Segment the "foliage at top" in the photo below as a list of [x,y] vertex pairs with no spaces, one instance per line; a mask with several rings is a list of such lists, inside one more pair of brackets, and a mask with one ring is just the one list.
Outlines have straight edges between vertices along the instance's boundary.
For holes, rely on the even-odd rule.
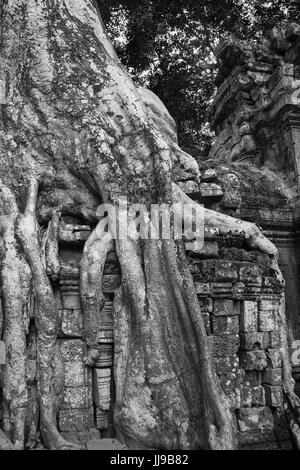
[[215,79],[218,67],[214,51],[220,40],[231,34],[250,41],[257,41],[273,27],[281,28],[286,22],[299,20],[300,1],[282,0],[265,1],[261,0],[110,0],[97,0],[104,20],[117,52],[125,65],[129,68],[136,82],[147,86],[162,99],[177,123],[180,145],[199,158],[203,158],[207,155],[213,136],[207,121],[207,110],[215,90]]

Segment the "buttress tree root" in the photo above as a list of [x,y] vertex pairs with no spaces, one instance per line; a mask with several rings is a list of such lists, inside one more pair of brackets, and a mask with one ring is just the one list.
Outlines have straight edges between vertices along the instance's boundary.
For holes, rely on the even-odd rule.
[[[23,312],[26,290],[22,288],[23,281],[30,281],[30,274],[26,268],[26,264],[23,258],[19,255],[15,233],[15,226],[18,214],[16,203],[13,194],[2,184],[1,189],[1,205],[4,210],[1,216],[1,240],[0,244],[1,256],[1,283],[2,303],[4,314],[3,336],[9,360],[4,370],[3,379],[3,427],[6,434],[11,437],[16,449],[22,449],[24,445],[24,430],[27,400],[26,369],[26,341]],[[11,446],[7,439],[0,439],[1,446]]]
[[[58,279],[60,268],[57,241],[57,233],[60,217],[71,216],[96,227],[96,207],[102,203],[118,205],[119,198],[126,196],[129,204],[144,203],[149,209],[152,204],[192,203],[173,182],[180,172],[197,181],[199,171],[195,160],[179,148],[174,122],[156,95],[135,85],[118,59],[105,31],[94,0],[0,0],[0,163],[1,199],[1,280],[4,326],[3,336],[9,353],[5,369],[3,430],[16,448],[24,447],[24,424],[27,395],[25,369],[25,344],[24,309],[32,300],[37,332],[39,426],[45,446],[52,449],[77,448],[60,437],[56,421],[62,377],[55,372],[58,319],[51,282]],[[116,403],[115,422],[119,439],[132,448],[193,449],[231,449],[235,447],[235,438],[228,404],[218,385],[199,305],[181,241],[173,240],[135,240],[130,236],[126,239],[115,239],[115,246],[122,272],[122,284],[115,296],[114,311]],[[81,264],[81,295],[88,352],[86,364],[91,367],[97,360],[97,330],[103,302],[101,282],[106,256],[113,246],[109,235],[100,238],[95,228],[86,244]],[[276,249],[255,226],[205,209],[205,223],[218,229],[220,234],[234,233],[243,236],[250,247],[268,253],[279,278]],[[0,432],[0,446],[8,442]],[[25,188],[28,192],[25,207],[23,202]],[[47,228],[42,237],[40,227]]]
[[19,216],[17,227],[17,236],[23,248],[25,256],[31,269],[33,279],[35,295],[35,315],[38,334],[38,385],[40,412],[40,429],[46,446],[51,449],[64,449],[75,448],[78,447],[64,440],[58,432],[56,420],[57,410],[57,396],[55,390],[56,378],[55,363],[56,343],[58,328],[58,314],[51,284],[46,272],[41,255],[40,244],[38,238],[38,226],[36,216],[36,210],[39,181],[33,178],[29,182],[28,194],[24,213]]

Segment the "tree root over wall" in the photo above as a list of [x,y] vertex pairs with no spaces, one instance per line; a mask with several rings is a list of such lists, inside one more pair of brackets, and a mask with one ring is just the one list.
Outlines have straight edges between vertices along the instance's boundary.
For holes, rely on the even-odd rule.
[[[25,438],[26,411],[29,399],[26,384],[26,336],[29,311],[33,311],[37,335],[37,396],[39,411],[39,429],[45,446],[50,449],[76,449],[81,448],[64,440],[57,427],[57,414],[64,373],[56,371],[58,316],[51,281],[58,280],[60,268],[57,235],[60,216],[84,217],[91,224],[95,222],[95,209],[100,202],[115,204],[120,196],[127,195],[129,203],[142,202],[146,204],[177,203],[177,207],[193,203],[172,181],[178,167],[198,179],[199,175],[198,163],[178,147],[175,124],[158,98],[135,85],[118,60],[92,0],[18,0],[0,1],[1,39],[0,79],[6,102],[0,104],[0,202],[1,206],[0,233],[1,280],[3,336],[7,350],[7,362],[4,369],[3,406],[3,429],[0,433],[0,448],[23,449],[28,443]],[[122,284],[115,296],[114,312],[116,401],[115,420],[118,438],[132,448],[175,449],[233,449],[237,445],[228,401],[220,389],[216,376],[198,301],[181,242],[174,240],[136,240],[129,236],[126,240],[118,239],[112,233],[122,272]],[[96,227],[86,243],[82,259],[80,288],[88,350],[86,365],[93,366],[98,359],[97,334],[103,301],[101,282],[106,256],[113,246],[109,234],[101,237]],[[276,249],[255,225],[204,209],[205,224],[222,234],[242,235],[248,247],[269,254],[275,274],[281,282]],[[299,446],[299,403],[293,393],[290,369],[286,365],[284,386],[288,413],[292,410],[289,421]],[[282,337],[283,359],[287,365],[286,323],[282,312]],[[24,208],[22,189],[25,185],[28,190]],[[41,220],[49,226],[41,237]]]
[[[120,438],[131,447],[175,449],[199,448],[230,449],[235,447],[234,434],[227,402],[219,388],[210,356],[206,334],[192,280],[181,243],[173,241],[139,241],[129,240],[116,240],[116,248],[122,271],[122,285],[115,298],[116,360],[116,379],[117,395],[115,421]],[[1,218],[1,283],[4,318],[3,338],[6,344],[8,361],[5,367],[3,397],[3,431],[0,435],[1,448],[24,448],[24,431],[27,401],[26,374],[26,339],[24,321],[24,306],[28,303],[31,281],[33,285],[35,304],[34,308],[38,337],[38,391],[40,414],[40,428],[44,443],[50,449],[75,449],[79,447],[64,440],[58,432],[56,421],[58,402],[56,390],[55,359],[58,319],[50,278],[57,276],[57,242],[53,228],[58,219],[56,214],[49,223],[46,257],[44,261],[36,215],[36,207],[38,192],[38,179],[31,179],[29,186],[25,210],[20,214],[11,191],[1,185],[2,206],[7,207],[7,214]],[[110,237],[98,238],[96,228],[86,243],[81,264],[81,292],[85,321],[86,340],[88,347],[87,365],[91,366],[98,360],[97,333],[103,302],[101,279],[107,254],[114,247]],[[279,277],[275,248],[254,225],[206,210],[206,221],[225,234],[243,235],[250,246],[269,254]],[[285,315],[282,311],[281,323],[285,402],[284,409],[296,442],[299,447],[299,399],[295,396],[287,355]],[[174,201],[187,203],[187,196],[174,184]]]

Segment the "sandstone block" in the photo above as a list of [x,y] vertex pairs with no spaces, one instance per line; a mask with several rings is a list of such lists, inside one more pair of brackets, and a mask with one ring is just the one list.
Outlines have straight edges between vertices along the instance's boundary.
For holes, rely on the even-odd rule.
[[234,409],[240,408],[241,404],[241,388],[242,376],[241,372],[238,368],[237,370],[233,371],[228,375],[219,375],[219,382],[222,389],[228,398],[230,403],[230,407]]
[[257,370],[262,370],[267,367],[267,360],[266,355],[264,351],[252,351],[250,352],[246,351],[248,352],[242,352],[240,355],[240,367],[244,368],[246,371]]
[[199,304],[202,312],[206,312],[211,313],[213,312],[213,301],[211,298],[207,297],[203,297],[199,296],[198,299]]
[[65,387],[64,392],[64,396],[63,400],[62,409],[84,409],[88,408],[89,405],[88,400],[88,391],[87,387],[83,386],[79,386],[81,387]]
[[269,311],[273,312],[274,311],[278,311],[279,306],[281,301],[276,298],[269,296],[271,297],[261,299],[259,302],[259,310],[262,311]]
[[243,407],[260,406],[264,406],[265,404],[265,395],[264,388],[261,386],[251,387],[243,386],[241,390],[241,406]]
[[244,295],[243,296],[244,300],[255,301],[255,303],[258,299],[261,293],[261,288],[256,286],[252,286],[248,284],[245,287]]
[[240,336],[240,346],[242,350],[250,351],[254,349],[264,349],[264,337],[263,333],[255,332],[253,333],[241,333]]
[[248,371],[245,373],[244,384],[245,387],[256,387],[261,385],[261,372],[256,370],[252,370],[254,371]]
[[261,286],[262,282],[262,276],[260,268],[257,265],[248,263],[248,265],[240,267],[239,275],[239,279],[241,282],[253,284],[259,286]]
[[[78,282],[80,278],[80,275],[79,266],[70,262],[74,262],[74,257],[78,256],[77,253],[73,251],[70,252],[62,249],[61,254],[63,257],[61,262],[61,266],[60,277],[61,285],[65,285],[63,284],[66,283],[66,285],[70,283],[74,285],[78,285]],[[81,256],[78,260],[78,264],[79,264]],[[80,255],[80,250],[79,253]]]
[[241,332],[245,333],[256,332],[257,330],[258,315],[258,311],[257,302],[253,301],[245,300],[242,304],[240,323],[240,326]]
[[261,431],[270,429],[271,430],[273,429],[274,423],[273,415],[269,407],[261,407],[241,408],[238,412],[238,424],[240,431],[246,432],[249,431],[256,430],[260,429]]
[[231,261],[221,260],[216,260],[210,259],[212,260],[205,260],[201,261],[201,270],[203,275],[206,280],[221,283],[226,283],[236,281],[238,276],[237,269],[237,265]]
[[62,303],[64,311],[65,310],[80,310],[81,308],[81,300],[80,296],[79,285],[68,285],[64,282],[61,286]]
[[208,283],[194,282],[197,295],[208,295],[210,292],[210,284]]
[[211,294],[213,298],[231,298],[233,293],[233,287],[232,283],[211,282]]
[[266,354],[267,356],[267,361],[268,367],[273,368],[271,369],[281,368],[282,364],[282,361],[280,351],[277,349],[269,349]]
[[278,386],[282,385],[282,368],[272,369],[267,368],[263,373],[262,379],[262,383],[265,384],[271,385]]
[[257,451],[262,450],[266,450],[266,444],[267,442],[267,450],[278,450],[277,438],[273,430],[269,429],[264,430],[260,429],[254,429],[245,432],[241,431],[238,432],[238,440],[241,450],[253,450]]
[[58,416],[58,423],[60,431],[65,432],[73,432],[84,431],[89,428],[89,416],[87,410],[81,409],[74,409],[70,410],[60,410]]
[[279,407],[282,405],[283,399],[283,391],[281,386],[264,385],[266,401],[266,404],[272,407]]
[[79,338],[83,336],[83,314],[81,309],[77,310],[71,309],[66,310],[64,309],[61,313],[62,322],[61,327],[62,333],[64,336],[77,337]]
[[81,387],[87,385],[88,375],[88,371],[87,367],[85,367],[84,363],[79,361],[76,361],[72,362],[65,362],[64,366],[65,374],[65,386],[68,387]]
[[84,356],[86,355],[87,351],[85,343],[81,340],[65,339],[67,340],[60,340],[61,353],[64,361],[67,362],[83,362]]
[[228,299],[216,299],[214,302],[214,315],[219,316],[235,316],[240,314],[240,303],[239,301],[235,301]]
[[233,355],[234,356],[230,356],[218,357],[214,358],[215,369],[217,374],[220,375],[224,375],[228,376],[230,374],[237,374],[237,373],[239,369],[239,360],[237,356]]
[[216,267],[215,274],[215,280],[221,282],[232,282],[237,281],[238,277],[238,272],[237,265],[234,263],[230,261],[220,261]]
[[230,334],[238,334],[239,330],[239,317],[237,316],[225,316],[215,317],[215,315],[212,319],[213,325],[213,333],[218,335],[219,334],[227,333]]
[[258,329],[263,332],[266,331],[272,331],[276,329],[276,324],[275,315],[273,311],[261,311],[260,309],[259,313],[258,322]]
[[281,345],[280,336],[280,335],[279,331],[271,331],[269,332],[265,332],[264,335],[264,349],[268,350],[269,349],[279,349]]
[[209,337],[209,341],[211,342],[212,352],[213,356],[217,357],[221,357],[225,355],[231,356],[238,353],[239,345],[239,335],[222,334],[224,335],[217,335]]

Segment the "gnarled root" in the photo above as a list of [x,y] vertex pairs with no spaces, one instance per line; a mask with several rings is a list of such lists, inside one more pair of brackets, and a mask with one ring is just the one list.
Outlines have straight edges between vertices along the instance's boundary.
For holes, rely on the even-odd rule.
[[[218,229],[221,235],[233,234],[243,236],[245,240],[251,248],[259,250],[269,255],[271,262],[271,266],[275,272],[278,280],[284,285],[283,277],[278,265],[278,251],[274,244],[266,238],[255,224],[243,221],[204,208],[205,225],[214,227]],[[283,372],[283,381],[284,403],[282,411],[285,415],[292,435],[297,448],[300,449],[300,400],[294,391],[294,384],[289,357],[289,350],[287,340],[288,336],[286,318],[284,296],[282,296],[279,319],[279,326],[281,345],[281,352]],[[193,204],[193,201],[189,198],[174,184],[173,191],[175,201],[182,204]]]
[[[129,240],[117,240],[116,247],[122,270],[122,288],[115,300],[115,333],[118,340],[122,341],[120,332],[126,330],[131,340],[122,342],[123,348],[116,346],[115,357],[116,365],[121,361],[125,372],[116,375],[117,399],[115,410],[115,418],[120,438],[130,446],[175,449],[194,448],[231,449],[235,447],[235,439],[231,414],[226,400],[219,388],[212,362],[205,330],[191,275],[185,260],[183,246],[173,241],[157,241],[147,240],[140,243]],[[218,229],[220,234],[242,235],[248,245],[269,255],[279,278],[282,279],[277,262],[277,249],[261,232],[255,225],[204,209],[205,225]],[[173,184],[173,202],[180,204],[195,204],[177,186]]]
[[44,442],[47,448],[60,450],[75,449],[81,448],[63,439],[58,430],[56,421],[57,405],[57,397],[55,387],[55,352],[58,327],[58,316],[51,285],[45,271],[41,254],[41,250],[38,241],[38,227],[36,217],[36,206],[39,183],[35,178],[30,181],[26,206],[24,213],[20,217],[18,221],[17,234],[32,272],[36,299],[36,323],[38,334],[37,348],[38,360],[38,389],[40,412],[40,427]]
[[178,243],[175,248],[173,240],[163,244],[164,257],[172,293],[180,313],[180,320],[182,329],[185,333],[187,340],[197,347],[190,347],[191,362],[196,365],[195,371],[201,392],[204,419],[202,420],[203,426],[203,434],[202,439],[204,443],[207,435],[207,440],[206,447],[211,449],[218,450],[234,449],[236,445],[232,416],[229,410],[229,404],[227,399],[219,387],[212,360],[207,339],[207,335],[200,310],[198,299],[195,292],[193,279],[186,259],[184,247],[182,243]]
[[[276,264],[278,257],[278,251],[275,245],[267,238],[263,234],[259,228],[253,223],[245,221],[208,209],[204,208],[204,222],[205,226],[212,227],[213,229],[217,229],[220,235],[226,235],[230,234],[235,235],[239,235],[243,237],[250,248],[258,250],[269,255],[274,262],[274,268],[278,269],[278,265]],[[172,188],[173,198],[173,202],[183,205],[193,205],[197,208],[198,204],[191,199],[173,182]]]
[[47,230],[44,238],[43,249],[44,263],[48,277],[53,281],[58,281],[61,267],[59,258],[58,241],[58,235],[59,225],[61,213],[57,212],[53,212],[51,220],[49,222]]
[[97,226],[90,236],[85,245],[80,267],[80,284],[81,300],[84,316],[84,335],[88,350],[88,354],[85,361],[86,365],[90,367],[94,366],[97,361],[99,356],[98,339],[98,334],[100,323],[100,317],[101,311],[104,305],[104,300],[102,290],[102,277],[106,259],[108,252],[114,250],[114,242],[109,234],[98,233]]
[[[14,449],[24,449],[24,433],[27,401],[26,366],[26,339],[23,315],[22,273],[25,269],[24,262],[17,250],[15,236],[15,221],[17,213],[14,197],[8,189],[1,186],[1,205],[7,208],[9,213],[1,217],[0,225],[1,235],[0,239],[1,267],[1,284],[4,319],[3,339],[6,347],[7,357],[7,362],[4,367],[3,376],[4,380],[3,389],[3,424],[5,433],[10,437]],[[12,448],[12,446],[7,437],[1,433],[1,446]]]
[[196,295],[192,302],[187,299],[193,296],[193,282],[187,266],[180,269],[174,241],[157,241],[147,240],[141,243],[131,240],[118,240],[116,244],[117,252],[122,270],[122,288],[118,293],[115,300],[115,334],[117,339],[115,353],[117,395],[115,409],[115,420],[119,438],[130,447],[137,448],[184,449],[231,449],[235,447],[234,435],[230,414],[226,407],[226,401],[221,399],[209,352],[206,333]]

